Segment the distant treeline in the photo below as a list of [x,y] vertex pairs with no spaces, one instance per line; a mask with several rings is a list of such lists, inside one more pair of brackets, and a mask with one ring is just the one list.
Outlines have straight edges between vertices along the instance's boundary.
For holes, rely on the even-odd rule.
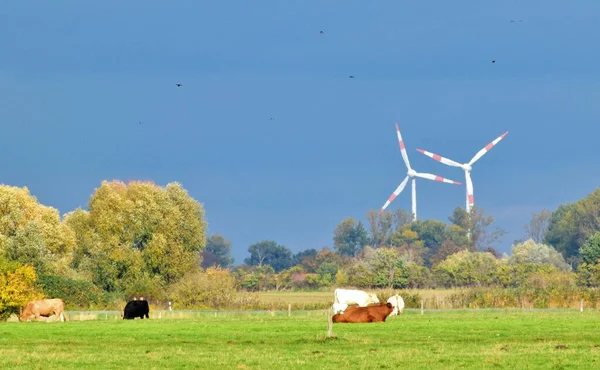
[[206,235],[207,226],[203,205],[194,199],[177,182],[161,187],[149,182],[104,181],[92,194],[86,211],[80,208],[61,216],[56,209],[39,204],[26,188],[0,185],[0,318],[15,312],[28,300],[43,296],[64,298],[68,307],[84,309],[117,306],[130,297],[143,296],[156,305],[165,305],[170,299],[176,307],[217,308],[256,308],[262,305],[254,292],[268,290],[307,290],[340,287],[403,289],[460,287],[469,288],[470,295],[453,298],[456,303],[484,305],[540,305],[565,304],[584,296],[595,301],[595,289],[600,282],[600,188],[576,203],[560,205],[555,211],[543,210],[533,214],[530,222],[524,228],[523,238],[513,243],[511,256],[501,255],[494,248],[505,231],[493,227],[494,219],[475,207],[470,213],[457,207],[446,222],[435,220],[414,221],[406,211],[389,212],[367,211],[365,222],[349,218],[342,220],[333,232],[333,248],[309,249],[295,253],[269,238],[248,246],[249,256],[242,265],[234,267],[230,242],[220,234]]

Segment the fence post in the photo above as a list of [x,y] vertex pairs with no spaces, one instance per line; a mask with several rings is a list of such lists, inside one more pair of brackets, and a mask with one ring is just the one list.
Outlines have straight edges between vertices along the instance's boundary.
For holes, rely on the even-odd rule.
[[288,317],[292,316],[291,315],[291,304],[288,304]]
[[584,308],[584,301],[585,300],[581,299],[580,306],[580,312],[583,312]]
[[421,307],[420,312],[421,310],[421,315],[425,314],[424,313],[424,303],[422,299],[421,302]]
[[333,326],[331,308],[329,308],[328,311],[328,330],[327,337],[329,338],[333,337]]

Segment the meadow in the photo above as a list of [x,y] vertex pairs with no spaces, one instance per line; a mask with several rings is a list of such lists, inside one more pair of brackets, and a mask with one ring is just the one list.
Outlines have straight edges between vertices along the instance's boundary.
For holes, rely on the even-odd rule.
[[360,324],[333,324],[333,338],[327,338],[327,319],[325,310],[284,312],[219,312],[215,317],[214,312],[197,312],[188,317],[162,315],[161,319],[139,320],[123,320],[111,316],[105,321],[100,314],[98,320],[58,322],[0,323],[0,356],[3,368],[20,369],[122,369],[126,368],[213,369],[391,369],[399,368],[426,369],[488,368],[493,369],[581,369],[597,367],[600,360],[599,312],[595,310],[552,310],[486,309],[482,310],[426,310],[423,315],[417,310],[406,310],[401,316],[391,317],[384,323]]

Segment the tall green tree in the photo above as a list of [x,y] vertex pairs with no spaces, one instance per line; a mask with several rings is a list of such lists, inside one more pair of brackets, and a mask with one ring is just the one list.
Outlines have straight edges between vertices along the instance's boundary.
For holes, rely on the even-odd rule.
[[474,206],[469,214],[464,208],[457,207],[449,218],[450,221],[455,225],[459,226],[470,233],[469,242],[469,247],[473,250],[482,251],[491,247],[500,240],[501,237],[507,233],[506,230],[499,228],[492,228],[494,221],[494,217],[485,215],[485,209],[480,209]]
[[202,267],[206,269],[211,266],[219,266],[223,268],[227,268],[233,266],[234,259],[231,255],[231,242],[223,236],[219,234],[213,234],[207,238],[205,249],[202,252]]
[[588,239],[581,248],[579,253],[583,261],[589,265],[592,264],[600,264],[600,232],[597,232]]
[[272,240],[264,240],[249,246],[248,251],[251,256],[245,259],[245,263],[250,266],[259,266],[268,265],[274,269],[275,273],[289,268],[293,265],[294,261],[291,251],[284,246],[278,244]]
[[371,210],[367,212],[367,220],[369,228],[367,244],[368,244],[376,248],[383,246],[389,246],[391,241],[391,236],[394,231],[394,223],[403,222],[401,221],[396,221],[397,216],[401,210],[395,214],[387,210],[383,211],[377,210]]
[[373,274],[373,286],[379,287],[396,288],[404,288],[407,284],[407,274],[404,268],[404,264],[402,259],[396,250],[392,248],[379,248],[374,250],[371,258],[369,262],[371,270]]
[[314,273],[318,267],[318,264],[316,258],[318,251],[312,247],[311,249],[307,249],[299,252],[295,254],[293,258],[294,260],[293,264],[302,266],[303,270],[308,273]]
[[579,250],[590,237],[600,230],[600,187],[584,198],[574,203],[560,205],[552,214],[550,217],[548,229],[545,235],[545,243],[550,245],[563,254],[566,260],[577,263],[579,259]]
[[334,248],[339,255],[348,256],[355,256],[362,250],[367,243],[367,232],[360,220],[357,224],[353,218],[347,218],[340,223],[336,228],[334,232]]

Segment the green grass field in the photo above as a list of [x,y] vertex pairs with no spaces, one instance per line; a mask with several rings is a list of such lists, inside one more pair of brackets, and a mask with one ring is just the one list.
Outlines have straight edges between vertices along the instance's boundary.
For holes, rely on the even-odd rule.
[[422,316],[418,310],[408,310],[400,317],[390,317],[386,323],[358,324],[334,324],[334,339],[326,339],[327,319],[324,311],[293,312],[291,317],[282,312],[272,316],[268,313],[219,313],[217,317],[208,313],[188,319],[112,320],[53,322],[0,323],[0,367],[14,369],[122,369],[129,368],[152,369],[291,369],[432,369],[486,368],[493,369],[589,369],[597,367],[600,360],[600,312],[593,310],[581,312],[574,310],[538,310],[534,311],[506,310],[428,311]]

